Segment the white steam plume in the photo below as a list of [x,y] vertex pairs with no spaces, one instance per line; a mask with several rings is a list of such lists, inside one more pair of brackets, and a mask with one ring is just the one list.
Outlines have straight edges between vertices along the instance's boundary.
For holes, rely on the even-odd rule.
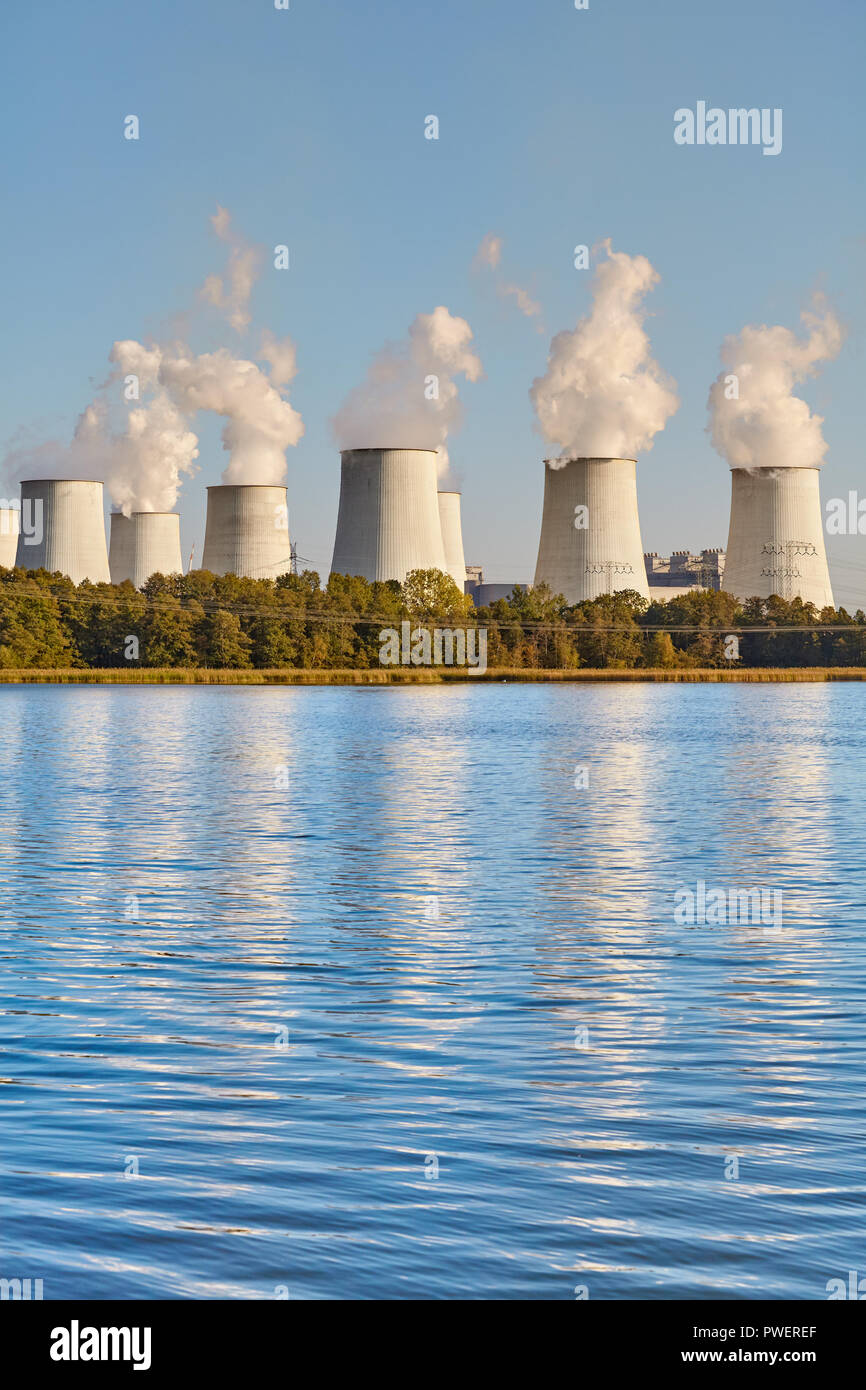
[[581,319],[574,330],[558,332],[551,343],[546,374],[534,381],[530,394],[544,439],[560,449],[563,461],[571,457],[633,457],[652,447],[652,440],[679,406],[675,383],[651,357],[649,338],[643,327],[646,312],[642,301],[661,278],[646,257],[612,251],[609,239],[601,243],[607,258],[596,266],[592,287],[593,301],[589,315]]
[[806,336],[800,337],[784,326],[747,325],[740,334],[727,336],[720,352],[723,368],[710,390],[708,404],[710,417],[709,430],[714,448],[725,458],[731,468],[786,467],[814,467],[822,464],[827,448],[822,432],[823,417],[811,412],[806,402],[793,394],[794,386],[816,374],[821,363],[837,357],[844,337],[842,325],[821,295],[814,295],[811,308],[801,313]]
[[446,307],[440,305],[430,314],[417,315],[404,342],[386,345],[370,365],[365,381],[351,392],[331,422],[340,448],[405,447],[436,449],[440,452],[440,472],[447,468],[446,438],[460,423],[462,411],[456,377],[461,375],[473,383],[483,374],[481,361],[471,348],[472,329],[465,319],[452,315]]
[[503,238],[492,232],[488,232],[481,241],[473,263],[473,269],[485,269],[496,270],[500,265],[503,246]]
[[[503,242],[502,237],[492,232],[488,232],[481,241],[472,264],[473,270],[489,270],[494,273],[497,293],[503,298],[513,298],[522,314],[530,319],[541,315],[541,305],[534,300],[526,289],[514,283],[507,281],[498,273],[502,258]],[[538,331],[543,332],[543,327],[539,324]]]
[[214,274],[208,276],[200,292],[202,299],[224,311],[231,326],[240,334],[248,327],[251,318],[249,304],[252,290],[261,268],[262,254],[260,249],[246,242],[232,230],[231,217],[226,209],[218,206],[217,212],[210,220],[216,235],[230,246],[229,260],[224,277]]
[[[27,476],[105,478],[114,504],[128,514],[134,510],[172,510],[183,476],[195,473],[199,441],[189,425],[196,411],[208,409],[226,418],[222,441],[230,456],[222,481],[230,483],[280,483],[286,474],[285,448],[298,442],[304,431],[303,421],[280,391],[297,373],[294,343],[264,332],[258,357],[269,370],[246,358],[236,358],[225,348],[197,355],[181,342],[144,344],[129,338],[114,343],[110,355],[113,371],[100,396],[81,414],[71,444],[49,442],[36,447],[14,446],[4,460],[4,468],[16,481]],[[229,321],[240,332],[249,324],[249,297],[260,266],[260,252],[232,232],[229,213],[221,207],[211,220],[217,235],[231,247],[225,278],[210,276],[199,296],[223,310]],[[121,428],[113,428],[108,400],[119,401],[121,383],[125,394],[133,377],[135,394]]]
[[[159,371],[159,382],[186,415],[199,410],[213,411],[227,419],[221,438],[231,457],[222,477],[227,484],[259,483],[278,484],[284,480],[286,472],[285,448],[297,444],[305,431],[300,415],[255,362],[234,357],[225,348],[195,357],[183,349],[164,356]],[[287,348],[281,344],[284,359]]]
[[128,411],[125,431],[113,431],[104,398],[91,403],[80,416],[70,444],[46,443],[37,447],[11,450],[3,464],[12,480],[17,482],[27,477],[105,478],[114,504],[128,515],[135,510],[169,511],[175,506],[182,475],[194,473],[199,441],[164,391],[156,393],[151,401]]

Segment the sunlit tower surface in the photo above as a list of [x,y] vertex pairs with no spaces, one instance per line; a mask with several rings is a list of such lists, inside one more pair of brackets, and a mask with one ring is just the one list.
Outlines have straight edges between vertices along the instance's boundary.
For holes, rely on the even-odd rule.
[[732,491],[730,524],[726,562],[722,587],[742,600],[752,597],[766,598],[775,594],[787,599],[799,597],[821,609],[834,603],[826,557],[817,468],[760,468],[752,470],[731,469]]

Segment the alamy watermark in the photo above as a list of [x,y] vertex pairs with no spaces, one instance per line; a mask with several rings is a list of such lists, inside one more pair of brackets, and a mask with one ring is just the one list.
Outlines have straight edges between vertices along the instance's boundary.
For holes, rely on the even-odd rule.
[[[37,498],[13,499],[0,499],[0,535],[23,534],[25,545],[40,545],[43,539],[43,499]],[[10,512],[18,512],[18,526],[12,527]]]
[[705,101],[697,101],[695,110],[681,107],[674,112],[674,142],[680,145],[763,145],[762,155],[774,156],[781,153],[783,113],[781,108],[747,108],[728,109],[709,107]]
[[705,881],[699,879],[694,888],[684,887],[677,890],[675,896],[674,922],[679,925],[750,925],[773,931],[781,930],[783,915],[781,890],[760,887],[750,888],[722,888],[708,887]]
[[402,621],[399,632],[394,628],[382,629],[379,634],[380,646],[379,661],[382,666],[462,666],[484,675],[487,669],[487,630],[483,628],[439,628],[413,627],[409,621]]
[[866,535],[866,498],[861,499],[855,490],[849,490],[847,498],[832,498],[827,500],[825,504],[826,517],[825,526],[828,535]]
[[19,1301],[42,1300],[44,1296],[43,1291],[44,1282],[42,1278],[33,1279],[29,1278],[0,1278],[0,1301]]

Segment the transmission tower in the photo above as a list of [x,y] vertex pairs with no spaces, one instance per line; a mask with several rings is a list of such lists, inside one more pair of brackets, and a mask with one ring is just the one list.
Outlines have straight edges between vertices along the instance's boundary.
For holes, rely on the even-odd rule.
[[606,588],[605,592],[609,594],[613,592],[613,575],[634,575],[634,570],[631,564],[609,561],[605,561],[585,566],[585,574],[604,574],[606,578]]
[[[818,556],[817,548],[813,543],[802,541],[791,541],[778,545],[766,542],[762,548],[762,553],[780,558],[784,563],[780,566],[762,569],[761,574],[774,580],[774,592],[788,601],[792,596],[792,580],[801,578],[802,574],[793,562],[797,556]],[[781,581],[781,589],[777,586],[776,581]]]

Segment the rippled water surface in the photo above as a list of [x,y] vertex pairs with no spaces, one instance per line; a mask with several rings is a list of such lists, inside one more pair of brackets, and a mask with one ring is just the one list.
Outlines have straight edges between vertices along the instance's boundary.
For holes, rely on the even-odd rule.
[[[0,1073],[0,1276],[44,1278],[44,1297],[470,1297],[589,1298],[826,1297],[826,1281],[866,1267],[864,1228],[864,801],[866,688],[860,685],[500,686],[432,688],[0,688]],[[753,922],[677,922],[674,894],[703,880],[710,888],[761,888],[782,893],[781,930]]]

